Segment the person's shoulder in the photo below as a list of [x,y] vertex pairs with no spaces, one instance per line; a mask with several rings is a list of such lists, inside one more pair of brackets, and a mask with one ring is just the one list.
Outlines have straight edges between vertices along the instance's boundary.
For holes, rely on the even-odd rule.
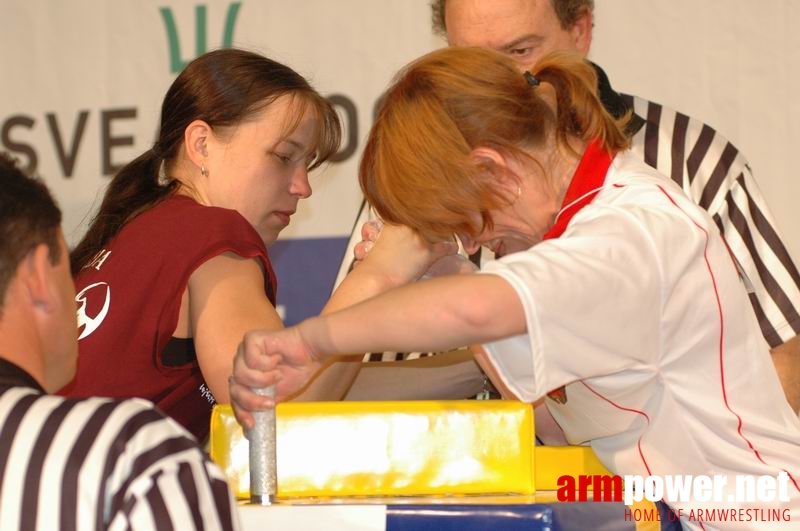
[[216,223],[243,224],[250,224],[235,210],[218,207],[202,205],[189,196],[175,194],[166,198],[142,214],[143,219],[156,218],[160,221],[166,220],[176,222],[178,226],[189,224],[189,222],[206,221]]
[[623,180],[653,180],[659,183],[668,179],[659,171],[646,163],[628,148],[618,153],[612,161],[611,168],[606,180],[606,184],[619,184]]
[[162,437],[185,437],[194,440],[190,434],[175,421],[156,408],[151,401],[139,398],[117,399],[96,397],[82,398],[49,397],[50,399],[63,401],[66,407],[75,418],[96,419],[96,422],[86,423],[97,426],[98,432],[102,430],[116,432],[116,437],[124,439],[130,439],[143,436],[151,437],[156,433],[160,433]]
[[201,233],[203,242],[215,238],[224,239],[234,238],[246,241],[261,242],[261,238],[251,224],[236,210],[221,207],[201,205],[192,199],[185,196],[176,196],[171,199],[173,205],[169,206],[171,213],[171,218],[181,225],[177,227],[180,231],[187,227],[192,234]]
[[78,430],[86,437],[92,437],[102,432],[115,431],[123,437],[131,437],[141,430],[147,428],[179,436],[192,436],[176,422],[168,417],[147,400],[135,398],[125,400],[97,397],[83,398],[44,394],[35,389],[27,387],[11,387],[0,393],[0,402],[4,403],[3,407],[15,409],[26,418],[31,426],[42,422],[60,423],[71,430]]
[[173,195],[161,201],[129,222],[120,233],[120,240],[115,247],[124,247],[130,245],[137,249],[143,245],[147,245],[149,254],[172,255],[177,252],[185,255],[195,253],[206,254],[208,250],[236,242],[265,251],[263,242],[253,227],[237,210],[203,205],[188,196],[180,195]]
[[691,131],[699,141],[701,136],[712,142],[734,145],[726,136],[713,126],[702,119],[698,117],[656,101],[632,94],[620,94],[629,104],[635,114],[645,120],[648,127],[656,127],[663,132],[674,134],[680,130],[685,134]]
[[615,156],[606,179],[602,195],[607,198],[611,197],[615,198],[612,202],[620,200],[624,202],[631,200],[636,201],[644,195],[656,194],[660,197],[665,191],[682,194],[680,187],[658,170],[647,164],[638,156],[630,150],[624,150]]
[[125,424],[128,430],[133,431],[137,431],[145,428],[152,429],[171,435],[191,438],[190,433],[177,422],[157,408],[152,402],[141,398],[130,398],[126,399],[109,400],[113,408],[115,413]]

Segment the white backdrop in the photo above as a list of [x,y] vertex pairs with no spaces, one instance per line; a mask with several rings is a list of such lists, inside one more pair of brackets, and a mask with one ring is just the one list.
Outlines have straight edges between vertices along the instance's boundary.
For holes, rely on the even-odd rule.
[[[374,103],[394,73],[402,64],[445,43],[431,34],[428,0],[70,0],[0,0],[0,148],[13,152],[25,166],[35,167],[53,190],[65,213],[64,230],[73,244],[83,232],[86,220],[113,169],[149,147],[156,129],[161,97],[174,77],[172,61],[192,59],[200,51],[230,44],[256,50],[286,63],[309,77],[320,92],[351,104],[351,113],[342,112],[352,139],[350,156],[313,176],[314,191],[274,249],[279,268],[281,301],[299,306],[289,319],[290,323],[316,309],[327,294],[361,199],[356,178],[357,161],[372,117]],[[800,258],[800,226],[794,198],[800,196],[800,179],[796,178],[791,156],[800,139],[800,105],[794,98],[800,83],[797,70],[800,36],[792,24],[800,18],[800,3],[792,0],[757,2],[750,0],[597,0],[594,42],[591,58],[606,69],[616,89],[641,95],[702,118],[730,138],[746,154],[792,255]],[[285,263],[300,261],[308,268],[286,268]],[[316,283],[298,282],[299,276],[317,278]],[[180,53],[170,45],[170,35],[179,45]]]

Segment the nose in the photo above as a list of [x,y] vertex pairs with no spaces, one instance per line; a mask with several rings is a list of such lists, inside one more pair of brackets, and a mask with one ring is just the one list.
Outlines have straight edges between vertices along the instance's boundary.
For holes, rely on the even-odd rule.
[[475,240],[469,236],[465,235],[458,235],[459,238],[466,253],[470,255],[476,252],[480,248],[480,244]]
[[298,196],[302,199],[309,198],[312,194],[312,189],[309,180],[308,170],[304,167],[300,167],[297,172],[293,175],[290,185],[290,194]]

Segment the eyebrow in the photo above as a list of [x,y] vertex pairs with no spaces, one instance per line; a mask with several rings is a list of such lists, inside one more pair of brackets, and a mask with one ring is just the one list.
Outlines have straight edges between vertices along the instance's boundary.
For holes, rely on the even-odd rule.
[[297,141],[290,138],[284,138],[279,142],[284,142],[293,146],[302,154],[307,157],[310,156],[316,158],[317,154],[316,152],[316,148],[312,149]]
[[520,43],[531,40],[532,41],[539,41],[543,40],[543,37],[531,33],[519,37],[509,42],[496,47],[495,50],[501,50],[506,51],[515,47],[519,45]]
[[292,145],[302,151],[306,151],[306,146],[299,142],[290,138],[282,138],[281,141]]

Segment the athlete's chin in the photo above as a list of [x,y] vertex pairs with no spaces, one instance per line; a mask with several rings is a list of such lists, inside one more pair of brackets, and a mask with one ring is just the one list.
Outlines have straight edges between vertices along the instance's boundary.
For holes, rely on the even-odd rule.
[[261,237],[266,247],[271,246],[278,238],[281,232],[284,227],[282,226],[280,227],[262,227],[257,231]]

